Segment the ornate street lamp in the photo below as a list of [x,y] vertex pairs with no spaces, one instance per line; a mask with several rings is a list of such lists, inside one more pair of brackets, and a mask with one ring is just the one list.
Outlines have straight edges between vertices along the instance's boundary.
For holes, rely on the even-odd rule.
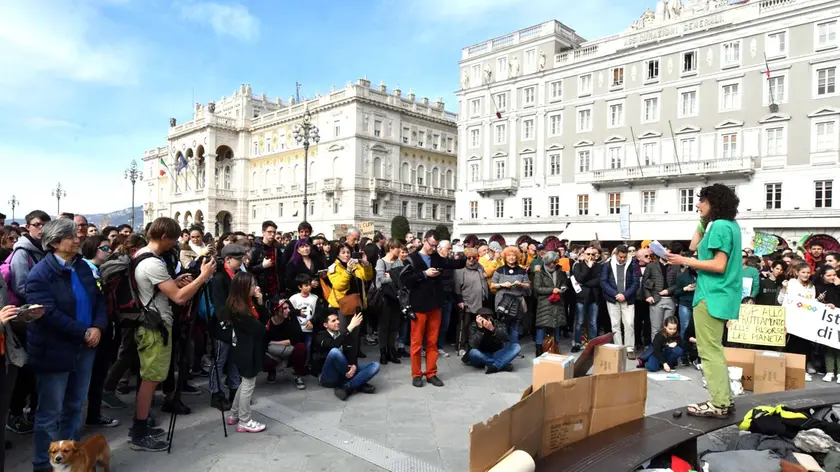
[[58,182],[56,188],[52,190],[51,195],[57,199],[57,214],[56,212],[57,217],[60,216],[60,202],[61,198],[66,197],[67,193],[62,187],[60,182]]
[[137,181],[143,181],[143,176],[142,172],[137,166],[135,160],[132,160],[128,169],[125,170],[125,178],[131,182],[132,189],[131,196],[131,227],[134,228],[135,226],[135,185]]
[[311,141],[317,144],[320,140],[319,131],[317,127],[311,123],[311,113],[306,108],[303,118],[303,122],[301,125],[295,124],[293,132],[293,136],[296,141],[304,146],[304,193],[303,204],[304,208],[303,217],[303,221],[307,222],[308,201],[307,197],[308,193],[308,151]]
[[20,205],[19,199],[18,201],[15,196],[14,193],[8,203],[11,207],[12,215],[12,221],[16,220],[15,219],[15,208]]

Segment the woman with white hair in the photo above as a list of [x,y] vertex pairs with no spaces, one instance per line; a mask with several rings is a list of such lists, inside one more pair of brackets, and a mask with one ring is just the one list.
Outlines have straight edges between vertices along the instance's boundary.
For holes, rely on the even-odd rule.
[[27,303],[44,306],[44,314],[40,319],[28,325],[28,363],[35,374],[38,388],[38,406],[35,415],[35,429],[34,433],[35,451],[33,461],[34,470],[52,470],[48,453],[49,443],[59,440],[80,440],[82,410],[87,394],[97,346],[107,322],[104,298],[88,265],[79,254],[80,242],[76,223],[68,219],[56,219],[43,226],[42,245],[48,253],[31,271],[26,282]]

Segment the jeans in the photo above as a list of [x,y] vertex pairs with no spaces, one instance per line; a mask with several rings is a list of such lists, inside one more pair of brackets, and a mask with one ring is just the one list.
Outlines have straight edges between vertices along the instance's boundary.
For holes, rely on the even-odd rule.
[[268,372],[276,371],[277,363],[284,362],[288,366],[293,368],[295,376],[302,376],[306,375],[306,348],[304,342],[300,342],[294,345],[286,345],[270,343],[267,348],[267,359],[273,362],[264,362],[264,366],[269,365]]
[[[679,359],[685,354],[681,346],[677,346],[673,348],[666,347],[663,353],[667,364],[672,368],[678,365]],[[657,372],[664,367],[659,360],[651,353],[645,362],[645,368],[650,372]],[[652,351],[652,346],[648,351],[648,352]]]
[[651,305],[649,311],[651,334],[651,340],[653,340],[656,334],[662,330],[665,318],[676,315],[675,308],[673,299],[669,297],[662,297],[659,301]]
[[236,365],[231,354],[231,345],[220,341],[215,341],[215,361],[210,374],[209,387],[211,394],[219,393],[223,393],[221,382],[225,367],[227,367],[227,379],[226,383],[229,389],[234,390],[239,388],[242,380],[240,376]]
[[139,366],[139,356],[137,350],[137,345],[134,337],[135,329],[123,325],[120,329],[120,343],[117,355],[116,360],[111,366],[106,377],[103,389],[106,392],[113,393],[125,372],[133,366]]
[[[544,332],[549,331],[550,333],[551,328],[536,327],[536,344],[541,345],[543,344],[544,338],[546,333]],[[555,342],[559,342],[561,335],[562,328],[558,327],[554,329],[554,334]]]
[[321,385],[328,388],[336,388],[357,389],[366,384],[376,376],[380,369],[380,365],[375,361],[365,365],[358,365],[356,374],[351,379],[347,379],[346,374],[349,369],[348,361],[340,349],[334,348],[327,355],[320,378]]
[[469,351],[468,358],[471,365],[479,368],[491,365],[500,370],[505,366],[509,364],[520,354],[521,348],[519,344],[511,343],[507,343],[504,347],[490,354],[486,354],[478,349],[472,349]]
[[451,316],[454,304],[454,299],[450,296],[445,298],[444,304],[441,310],[441,320],[438,339],[438,348],[443,349],[446,343],[446,337],[450,324]]
[[505,319],[504,323],[507,330],[508,331],[509,341],[512,344],[519,344],[519,339],[520,319],[510,317]]
[[88,391],[93,364],[96,356],[96,350],[85,347],[81,347],[77,355],[74,372],[36,373],[38,396],[38,408],[35,414],[35,428],[34,435],[35,451],[33,461],[33,469],[46,469],[50,467],[50,463],[48,450],[51,442],[59,440],[81,440],[82,409]]
[[88,397],[87,420],[94,421],[101,416],[101,411],[103,392],[103,388],[110,366],[114,359],[113,354],[115,340],[113,339],[114,335],[114,327],[113,322],[109,321],[106,328],[101,334],[101,340],[96,349],[95,361],[93,365],[88,393]]
[[687,328],[690,323],[692,315],[692,307],[688,306],[680,305],[678,307],[678,315],[680,326],[680,335],[683,339],[685,336],[685,332]]
[[253,393],[255,389],[256,377],[252,377],[250,378],[242,378],[231,406],[230,415],[231,418],[238,418],[241,424],[248,423],[251,419],[251,401]]
[[584,325],[588,327],[588,339],[591,340],[597,337],[598,331],[597,325],[598,315],[598,307],[597,303],[588,303],[576,302],[576,309],[574,329],[574,344],[579,345],[581,344]]

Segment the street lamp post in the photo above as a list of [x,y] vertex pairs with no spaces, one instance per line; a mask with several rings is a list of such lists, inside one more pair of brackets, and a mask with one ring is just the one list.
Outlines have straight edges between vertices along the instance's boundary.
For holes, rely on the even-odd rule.
[[305,223],[307,219],[308,203],[308,151],[311,141],[317,144],[320,140],[318,127],[311,123],[311,113],[306,108],[303,118],[303,123],[300,125],[296,124],[293,131],[293,135],[296,141],[304,146],[304,191],[303,205],[304,207],[303,220]]
[[128,169],[125,170],[125,178],[129,180],[132,186],[131,199],[131,227],[134,228],[135,226],[135,185],[138,180],[141,181],[143,180],[143,176],[142,171],[138,168],[135,160],[132,160]]
[[60,182],[58,182],[56,188],[52,190],[51,195],[57,199],[57,217],[60,216],[60,200],[67,195],[65,190],[62,187]]
[[12,221],[16,220],[15,219],[15,208],[20,204],[19,200],[17,200],[15,195],[13,194],[11,198],[8,203],[11,207],[12,215]]

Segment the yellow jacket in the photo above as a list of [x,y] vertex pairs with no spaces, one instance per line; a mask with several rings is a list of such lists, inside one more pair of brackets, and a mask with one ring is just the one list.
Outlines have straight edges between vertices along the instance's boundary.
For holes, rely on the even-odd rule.
[[[332,287],[328,301],[331,308],[339,308],[339,300],[345,296],[351,285],[351,275],[344,266],[337,262],[331,265],[328,269],[328,278]],[[352,275],[363,281],[369,281],[373,279],[374,273],[373,267],[369,264],[365,265],[359,264],[354,270]],[[361,291],[360,295],[363,303],[363,307],[366,306],[366,297],[364,288],[364,284],[361,284]]]
[[[484,256],[478,259],[480,264],[484,269],[486,278],[488,283],[488,287],[490,286],[490,282],[495,272],[500,266],[504,264],[503,259],[495,260],[491,260]],[[495,293],[495,290],[491,289],[491,293]]]
[[526,252],[521,257],[520,255],[519,265],[523,268],[527,270],[530,268],[531,263],[535,257],[531,255],[532,254]]

